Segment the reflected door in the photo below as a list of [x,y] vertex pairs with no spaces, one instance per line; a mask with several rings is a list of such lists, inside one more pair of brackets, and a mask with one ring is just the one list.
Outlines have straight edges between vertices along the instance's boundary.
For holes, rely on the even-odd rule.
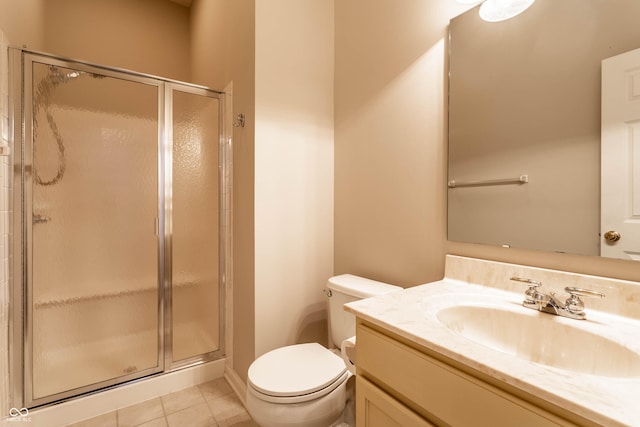
[[172,166],[172,221],[171,244],[172,248],[171,325],[171,364],[186,362],[202,355],[220,350],[221,334],[220,322],[219,245],[219,194],[220,100],[217,93],[204,90],[168,85],[167,98],[172,100],[171,122],[173,131]]
[[602,96],[601,189],[601,256],[640,261],[640,48],[632,51],[604,60],[602,64]]
[[25,218],[28,240],[27,304],[26,387],[28,400],[42,403],[82,391],[98,384],[103,386],[160,371],[159,268],[159,242],[156,230],[159,214],[159,112],[158,85],[142,81],[123,80],[113,73],[108,76],[88,67],[60,62],[43,63],[26,60],[25,71],[33,101],[27,114],[32,124],[26,139],[25,168],[33,173],[25,175],[25,209]]

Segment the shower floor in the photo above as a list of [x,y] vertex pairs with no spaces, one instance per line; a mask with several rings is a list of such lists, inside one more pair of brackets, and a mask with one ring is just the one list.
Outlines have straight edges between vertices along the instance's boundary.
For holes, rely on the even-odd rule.
[[[33,394],[35,399],[120,377],[158,366],[158,334],[156,329],[133,334],[125,335],[42,352],[34,355],[33,374]],[[182,349],[180,354],[197,355],[217,349],[217,345],[194,323],[176,326],[176,335],[181,339],[174,344]]]
[[158,340],[157,331],[144,332],[90,342],[79,345],[54,349],[47,352],[34,355],[33,374],[34,399],[93,384],[156,366],[158,362],[157,358]]
[[184,322],[174,327],[174,343],[173,341],[174,360],[179,360],[215,351],[219,349],[217,334],[213,335],[204,331],[200,323],[195,321],[193,322]]

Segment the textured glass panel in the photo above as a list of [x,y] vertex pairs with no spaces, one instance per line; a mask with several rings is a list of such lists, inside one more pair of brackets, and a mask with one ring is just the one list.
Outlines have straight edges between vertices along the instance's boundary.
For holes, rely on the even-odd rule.
[[154,227],[158,206],[158,109],[157,87],[44,64],[33,63],[33,116],[32,223],[32,332],[33,396],[38,398],[158,366],[158,243]]
[[218,121],[219,99],[189,93],[173,91],[173,232],[172,236],[173,256],[172,318],[173,322],[172,348],[174,360],[179,360],[213,351],[219,349],[218,234],[218,158],[219,136]]

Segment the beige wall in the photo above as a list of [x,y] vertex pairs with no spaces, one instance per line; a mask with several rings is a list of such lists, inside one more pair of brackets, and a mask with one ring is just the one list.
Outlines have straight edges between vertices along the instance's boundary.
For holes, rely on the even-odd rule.
[[194,0],[191,9],[191,34],[192,82],[223,89],[229,82],[233,82],[233,117],[242,111],[247,117],[245,128],[233,128],[233,344],[231,366],[244,382],[249,365],[254,361],[255,347],[254,308],[254,128],[255,68],[254,64],[255,40],[255,0]]
[[230,4],[224,0],[194,0],[190,9],[190,50],[191,82],[217,88],[223,88],[230,79],[229,59],[231,47],[231,43],[229,39],[231,28],[228,19],[224,19],[229,12]]
[[4,31],[5,35],[10,41],[10,45],[20,47],[25,45],[30,48],[43,50],[44,46],[45,17],[44,10],[44,0],[24,0],[20,1],[10,0],[0,0],[0,27]]
[[256,109],[255,194],[255,316],[256,357],[276,347],[301,342],[327,342],[326,303],[322,290],[333,271],[333,92],[334,18],[333,3],[322,0],[270,0],[256,1]]
[[[218,88],[233,80],[233,116],[240,112],[246,113],[246,128],[234,128],[234,177],[233,368],[244,381],[248,367],[257,355],[275,347],[296,342],[317,340],[326,342],[326,312],[321,290],[333,270],[332,244],[333,160],[333,4],[321,1],[309,2],[284,1],[258,2],[254,9],[254,1],[195,1],[192,7],[191,56],[192,81]],[[256,145],[254,160],[254,124]]]
[[464,11],[465,7],[448,0],[414,0],[400,3],[392,0],[336,2],[336,140],[335,273],[351,272],[402,285],[414,285],[443,277],[443,254],[448,253],[633,280],[637,280],[640,274],[638,263],[595,257],[501,248],[492,246],[447,242],[446,237],[446,91],[446,50],[444,44],[448,19]]
[[443,276],[446,233],[445,187],[446,173],[446,82],[445,78],[446,32],[448,21],[461,7],[448,0],[397,1],[391,0],[336,1],[335,128],[335,273],[352,273],[394,284],[408,286],[439,279]]
[[27,45],[28,49],[49,52],[54,54],[185,81],[189,79],[189,12],[187,8],[168,1],[148,0],[22,0],[18,2],[11,0],[0,0],[0,27],[4,29],[15,46]]

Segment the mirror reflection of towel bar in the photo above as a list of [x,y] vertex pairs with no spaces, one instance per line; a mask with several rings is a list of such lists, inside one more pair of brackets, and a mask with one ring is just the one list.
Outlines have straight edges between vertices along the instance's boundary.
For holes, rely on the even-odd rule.
[[33,214],[32,218],[33,222],[33,224],[44,223],[46,223],[50,221],[51,219],[51,217],[46,216],[38,214]]
[[529,182],[529,178],[528,175],[521,175],[515,178],[499,179],[488,180],[472,181],[465,181],[459,182],[455,180],[448,181],[448,187],[451,188],[461,187],[478,186],[502,185],[507,184],[524,184]]

